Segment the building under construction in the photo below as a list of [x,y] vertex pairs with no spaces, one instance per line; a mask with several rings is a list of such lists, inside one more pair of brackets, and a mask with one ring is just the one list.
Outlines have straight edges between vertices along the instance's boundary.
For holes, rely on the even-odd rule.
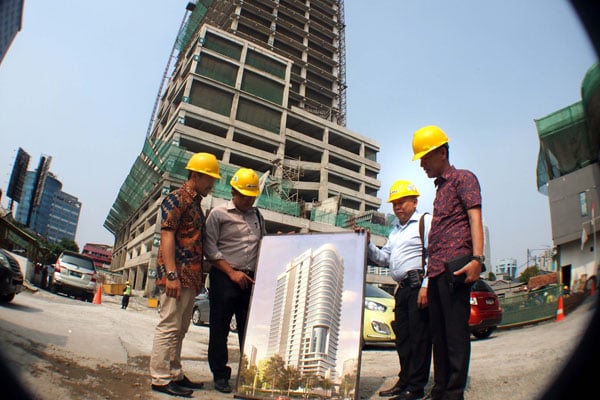
[[188,4],[165,74],[152,115],[142,151],[134,163],[103,225],[116,236],[111,269],[122,272],[138,290],[153,291],[160,231],[160,204],[165,194],[178,187],[187,177],[186,163],[194,152],[214,153],[220,162],[221,180],[216,182],[212,194],[203,200],[202,207],[207,210],[231,198],[230,178],[239,167],[252,168],[261,175],[262,192],[256,203],[265,216],[268,232],[332,232],[345,230],[356,224],[370,227],[376,244],[383,244],[389,231],[384,216],[377,212],[382,202],[377,196],[379,189],[378,143],[346,128],[344,10],[343,1],[323,0],[201,0]]

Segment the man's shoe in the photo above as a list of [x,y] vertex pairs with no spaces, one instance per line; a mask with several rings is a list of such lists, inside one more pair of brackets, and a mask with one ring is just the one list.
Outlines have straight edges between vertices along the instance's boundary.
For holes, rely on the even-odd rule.
[[192,389],[202,389],[204,385],[204,383],[200,382],[194,382],[190,381],[184,374],[184,378],[178,381],[174,381],[174,383],[181,387]]
[[221,378],[223,379],[216,379],[214,382],[214,386],[217,391],[224,393],[231,393],[233,390],[229,384],[227,379]]
[[442,395],[440,394],[439,390],[433,389],[423,397],[422,400],[440,400],[442,399]]
[[187,397],[191,397],[193,390],[181,387],[173,382],[169,382],[169,384],[165,385],[156,385],[152,384],[152,390],[164,393],[175,396]]
[[398,396],[401,393],[406,389],[406,385],[404,385],[400,384],[400,380],[398,380],[394,386],[386,390],[382,391],[379,392],[379,396],[384,397]]
[[420,399],[424,396],[424,392],[423,390],[419,391],[413,391],[405,390],[402,392],[397,396],[390,399],[391,400],[416,400]]

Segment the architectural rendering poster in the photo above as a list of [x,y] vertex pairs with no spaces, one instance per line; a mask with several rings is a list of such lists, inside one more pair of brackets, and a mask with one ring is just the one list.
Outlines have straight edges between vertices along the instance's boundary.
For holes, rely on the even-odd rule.
[[239,369],[235,397],[252,399],[295,398],[337,398],[352,399],[357,397],[361,347],[366,250],[366,235],[352,232],[320,234],[286,234],[265,236],[262,241],[247,325],[246,336]]

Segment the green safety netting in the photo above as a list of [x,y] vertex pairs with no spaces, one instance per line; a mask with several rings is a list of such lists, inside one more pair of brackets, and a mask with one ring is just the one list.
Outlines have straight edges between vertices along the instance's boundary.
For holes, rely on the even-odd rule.
[[[188,172],[185,168],[192,153],[182,148],[176,143],[157,141],[147,138],[144,143],[142,152],[136,159],[119,191],[118,195],[103,225],[114,234],[125,224],[130,217],[156,188],[167,174],[169,178],[182,182],[187,179]],[[300,204],[294,201],[289,201],[291,183],[281,179],[275,178],[269,175],[266,180],[264,187],[256,203],[259,207],[272,210],[279,213],[296,216],[300,215]],[[230,180],[239,167],[220,163],[220,171],[221,179],[216,181],[212,193],[215,198],[231,199],[231,191]],[[259,176],[263,175],[259,171]]]
[[600,106],[600,71],[597,63],[588,70],[582,84],[582,97],[586,100],[577,102],[554,112],[542,118],[535,120],[539,138],[539,149],[537,167],[537,183],[539,192],[547,194],[547,183],[551,180],[570,173],[596,162],[600,153],[600,137],[599,126],[594,119],[595,112]]
[[198,0],[196,3],[195,8],[192,12],[189,17],[176,40],[176,48],[182,53],[187,47],[194,34],[205,15],[208,9],[213,2],[213,0]]

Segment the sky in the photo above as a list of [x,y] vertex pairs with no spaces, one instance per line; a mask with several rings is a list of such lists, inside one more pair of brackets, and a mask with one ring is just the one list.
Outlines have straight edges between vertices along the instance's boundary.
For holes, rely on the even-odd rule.
[[[379,142],[381,212],[392,213],[386,201],[389,188],[396,179],[410,179],[420,189],[419,210],[431,212],[435,191],[433,183],[412,158],[411,137],[420,126],[439,125],[450,138],[450,162],[458,168],[471,169],[478,177],[482,188],[484,225],[489,229],[492,265],[505,258],[515,258],[519,266],[525,263],[528,248],[535,255],[552,246],[548,198],[537,191],[536,168],[539,143],[534,120],[581,100],[581,81],[597,58],[568,0],[506,0],[502,2],[425,0],[381,0],[367,1],[345,0],[346,42],[347,128]],[[188,0],[141,0],[93,2],[25,0],[22,32],[18,33],[0,67],[0,188],[5,194],[18,147],[31,154],[30,171],[36,168],[41,155],[53,156],[50,169],[64,185],[62,190],[79,198],[82,208],[76,239],[81,249],[85,243],[113,244],[114,236],[102,226],[134,161],[140,153],[163,76]],[[9,199],[3,196],[2,205],[7,208]]]

